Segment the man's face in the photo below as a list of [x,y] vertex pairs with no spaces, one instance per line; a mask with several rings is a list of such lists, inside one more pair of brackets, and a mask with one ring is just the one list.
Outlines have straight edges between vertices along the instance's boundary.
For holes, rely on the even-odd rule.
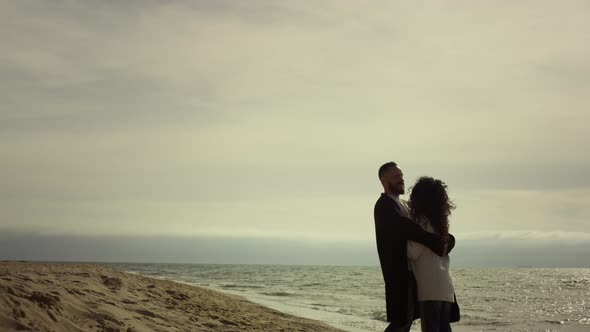
[[387,180],[386,178],[388,188],[391,193],[395,195],[401,195],[405,193],[405,183],[403,177],[403,172],[398,167],[394,167],[388,171],[387,176]]

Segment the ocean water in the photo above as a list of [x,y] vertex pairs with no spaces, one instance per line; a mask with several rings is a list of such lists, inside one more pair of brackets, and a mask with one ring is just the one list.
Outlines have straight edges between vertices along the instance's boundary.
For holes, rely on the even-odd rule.
[[[147,264],[132,264],[110,263],[105,265],[120,270],[152,277],[167,279],[240,295],[260,304],[294,315],[320,320],[349,331],[382,331],[386,327],[385,316],[384,287],[380,267],[298,266],[256,265]],[[454,324],[464,331],[590,331],[590,269],[491,268],[487,269],[457,268],[452,272],[458,300],[462,315],[461,322]],[[419,331],[419,325],[415,323],[412,330]]]

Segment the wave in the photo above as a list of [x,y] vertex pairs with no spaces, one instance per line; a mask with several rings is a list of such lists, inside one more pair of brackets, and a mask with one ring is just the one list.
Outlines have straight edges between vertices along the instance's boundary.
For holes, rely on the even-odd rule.
[[295,295],[290,293],[279,291],[277,292],[263,292],[259,294],[270,296],[284,297],[289,296],[293,296]]
[[381,310],[376,310],[378,311],[373,311],[370,315],[371,319],[379,321],[387,322],[387,316],[386,312]]
[[573,288],[587,286],[590,282],[590,278],[588,278],[582,277],[584,278],[576,279],[569,279],[571,280],[563,279],[561,280],[561,284],[569,288]]
[[265,288],[262,286],[256,285],[238,284],[224,284],[219,286],[222,288],[229,289],[239,288],[243,288],[258,289]]
[[486,325],[499,326],[507,326],[512,324],[510,322],[502,321],[495,320],[495,319],[478,315],[472,315],[464,313],[461,313],[461,325],[472,326]]
[[301,287],[310,287],[319,286],[323,286],[326,284],[322,283],[309,283],[301,285]]
[[328,307],[328,305],[317,303],[312,303],[309,305],[313,306],[326,307]]

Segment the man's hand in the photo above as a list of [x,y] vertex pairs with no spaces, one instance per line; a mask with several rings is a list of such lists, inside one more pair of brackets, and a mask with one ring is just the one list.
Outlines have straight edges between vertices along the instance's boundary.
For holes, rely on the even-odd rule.
[[451,252],[455,245],[455,238],[452,234],[448,234],[448,236],[446,240],[445,252],[445,256],[446,255]]

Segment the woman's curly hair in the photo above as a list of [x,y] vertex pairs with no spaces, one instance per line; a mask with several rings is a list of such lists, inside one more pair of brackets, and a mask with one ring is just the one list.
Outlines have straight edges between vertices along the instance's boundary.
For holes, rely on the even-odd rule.
[[409,204],[411,211],[411,217],[415,220],[421,217],[427,217],[430,221],[435,231],[442,236],[447,237],[449,230],[449,217],[455,206],[448,196],[446,191],[447,186],[443,181],[429,177],[420,177],[412,189],[410,196]]

